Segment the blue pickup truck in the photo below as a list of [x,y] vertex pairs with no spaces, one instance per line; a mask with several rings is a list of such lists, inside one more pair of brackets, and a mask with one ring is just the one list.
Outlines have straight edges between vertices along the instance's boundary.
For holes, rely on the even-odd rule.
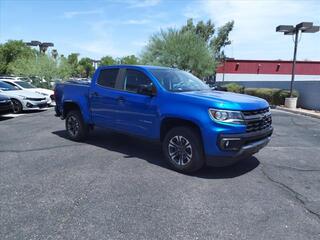
[[96,126],[161,142],[164,156],[171,167],[178,171],[187,173],[196,171],[205,165],[214,166],[227,166],[252,155],[268,144],[273,131],[271,115],[268,103],[262,99],[252,96],[212,90],[204,82],[187,72],[172,68],[153,66],[142,66],[121,65],[117,66],[104,66],[97,69],[91,82],[69,82],[57,84],[55,88],[56,115],[65,120],[68,137],[76,141],[84,140],[90,131]]

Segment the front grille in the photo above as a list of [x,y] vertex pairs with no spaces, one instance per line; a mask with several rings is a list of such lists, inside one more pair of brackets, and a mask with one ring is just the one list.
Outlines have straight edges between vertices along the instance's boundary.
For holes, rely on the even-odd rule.
[[243,115],[246,116],[250,116],[254,115],[261,114],[269,112],[269,108],[263,108],[265,109],[252,110],[246,111],[242,111]]
[[46,99],[44,98],[27,98],[27,100],[34,101],[42,101]]
[[271,126],[272,122],[271,114],[268,107],[263,109],[254,110],[248,111],[242,111],[247,126],[246,129],[247,132],[252,132],[262,130],[267,128]]

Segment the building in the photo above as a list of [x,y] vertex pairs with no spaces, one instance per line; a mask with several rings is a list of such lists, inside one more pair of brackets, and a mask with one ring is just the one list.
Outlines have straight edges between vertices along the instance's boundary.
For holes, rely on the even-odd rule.
[[[220,64],[217,69],[216,80],[218,82],[223,82],[227,83],[234,82],[242,85],[246,87],[258,87],[290,89],[291,74],[292,68],[292,61],[272,60],[247,60],[227,59],[224,63]],[[320,110],[320,61],[296,61],[295,80],[293,88],[299,92],[298,106],[309,109],[313,109]]]

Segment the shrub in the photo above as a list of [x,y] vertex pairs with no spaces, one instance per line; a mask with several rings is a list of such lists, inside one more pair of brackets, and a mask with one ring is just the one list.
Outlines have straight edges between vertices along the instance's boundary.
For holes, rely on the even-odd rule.
[[230,84],[226,84],[222,86],[220,86],[226,88],[228,92],[243,93],[244,93],[244,86],[234,83],[228,83]]
[[[273,88],[248,88],[244,90],[245,95],[246,94],[251,95],[262,98],[269,102],[269,104],[274,105],[283,105],[286,97],[289,97],[290,93],[290,91],[281,89]],[[298,97],[298,93],[295,89],[293,92],[293,95],[294,97]]]

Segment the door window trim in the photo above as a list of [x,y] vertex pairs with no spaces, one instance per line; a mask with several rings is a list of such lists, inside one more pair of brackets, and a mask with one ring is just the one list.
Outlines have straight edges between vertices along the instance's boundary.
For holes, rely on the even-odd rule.
[[125,77],[128,69],[129,70],[133,70],[139,72],[145,76],[146,78],[150,80],[153,85],[156,89],[157,90],[158,90],[153,80],[142,71],[138,69],[130,68],[123,68],[123,74],[119,80],[119,86],[120,88],[118,89],[124,92],[132,94],[136,94],[144,96],[149,96],[147,95],[136,92],[129,91],[124,89]]
[[[100,70],[99,75],[96,81],[96,85],[100,87],[112,90],[121,90],[121,88],[117,88],[117,87],[121,87],[118,82],[119,82],[123,74],[123,69],[118,67],[111,67],[113,68],[108,68],[102,69]],[[110,87],[99,84],[99,78],[101,71],[108,70],[113,70],[115,69],[119,70],[118,71],[117,77],[116,78],[114,87]]]

